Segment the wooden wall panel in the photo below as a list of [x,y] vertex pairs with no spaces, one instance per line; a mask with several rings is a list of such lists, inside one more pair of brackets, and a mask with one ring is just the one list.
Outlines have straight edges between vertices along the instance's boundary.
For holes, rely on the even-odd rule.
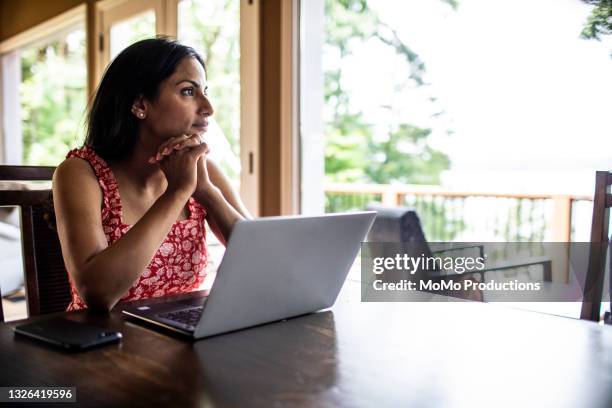
[[0,0],[0,42],[45,21],[73,8],[85,2],[84,0],[22,0],[18,1],[12,0]]
[[298,100],[297,79],[299,74],[296,65],[298,60],[297,31],[298,23],[297,6],[299,2],[292,0],[262,0],[261,27],[261,146],[261,205],[261,216],[287,215],[299,213],[299,153]]
[[262,216],[271,216],[281,214],[281,123],[280,119],[281,105],[281,89],[280,85],[281,69],[281,28],[280,21],[281,13],[280,0],[266,0],[261,3],[262,20],[261,27],[262,33],[261,48],[261,76],[262,80],[261,89],[261,158],[260,162],[261,168],[261,203],[260,208]]

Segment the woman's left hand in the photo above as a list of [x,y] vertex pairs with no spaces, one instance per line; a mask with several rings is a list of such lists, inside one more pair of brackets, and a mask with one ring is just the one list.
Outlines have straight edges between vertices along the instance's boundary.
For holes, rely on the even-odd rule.
[[148,160],[149,164],[154,164],[162,160],[166,156],[170,155],[173,151],[178,150],[185,148],[192,147],[202,144],[201,138],[198,134],[194,134],[190,135],[185,134],[177,137],[173,137],[167,140],[158,147],[158,150],[155,156],[151,156]]

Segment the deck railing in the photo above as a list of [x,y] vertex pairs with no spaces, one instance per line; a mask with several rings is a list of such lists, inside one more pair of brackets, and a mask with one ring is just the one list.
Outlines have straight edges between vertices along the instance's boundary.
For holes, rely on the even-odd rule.
[[326,184],[324,187],[326,212],[334,212],[365,208],[369,202],[377,202],[391,206],[408,206],[416,209],[428,239],[432,241],[506,241],[555,242],[588,241],[592,208],[592,196],[584,195],[520,194],[474,191],[457,191],[445,190],[439,187],[404,185],[349,184]]

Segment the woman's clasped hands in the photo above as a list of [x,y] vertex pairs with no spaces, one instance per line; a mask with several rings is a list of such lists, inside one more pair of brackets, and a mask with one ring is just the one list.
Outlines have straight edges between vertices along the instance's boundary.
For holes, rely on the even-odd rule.
[[205,188],[212,184],[209,179],[206,167],[206,157],[209,152],[209,148],[207,144],[203,142],[198,134],[184,135],[170,138],[159,146],[156,153],[147,160],[151,164],[158,164],[165,175],[168,183],[168,190],[182,191],[191,195],[195,192],[197,188]]
[[[191,135],[185,134],[175,137],[171,137],[159,146],[156,155],[150,157],[148,161],[150,164],[154,164],[162,160],[164,157],[169,156],[175,151],[181,150],[185,148],[190,148],[202,145],[207,145],[201,139],[200,135],[196,133]],[[208,153],[208,147],[205,152]]]

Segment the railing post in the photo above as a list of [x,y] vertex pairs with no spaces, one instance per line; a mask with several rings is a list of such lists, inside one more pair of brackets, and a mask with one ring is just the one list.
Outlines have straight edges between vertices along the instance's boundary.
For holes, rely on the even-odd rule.
[[[571,238],[571,204],[572,200],[570,196],[553,196],[553,203],[552,236],[552,242],[565,243],[559,249],[565,249],[565,251],[560,250],[555,258],[558,259],[556,268],[553,267],[553,281],[568,283],[569,279],[569,265],[568,261],[569,253],[569,245]],[[553,253],[557,253],[555,250]]]
[[570,242],[571,236],[571,196],[553,196],[554,209],[553,209],[552,232],[552,242]]
[[381,199],[383,205],[392,207],[396,207],[400,205],[400,201],[401,195],[396,189],[391,186],[386,186],[383,191]]

